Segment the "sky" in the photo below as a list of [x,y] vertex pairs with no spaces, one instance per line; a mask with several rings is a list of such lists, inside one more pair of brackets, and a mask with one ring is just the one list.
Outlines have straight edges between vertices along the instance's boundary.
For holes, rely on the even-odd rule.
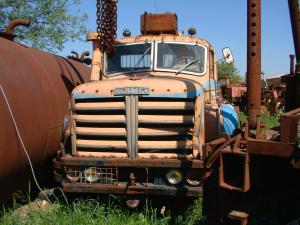
[[[222,58],[222,48],[227,47],[231,47],[235,61],[235,65],[239,70],[241,75],[245,75],[247,64],[247,44],[247,32],[247,0],[145,0],[119,0],[118,5],[118,38],[122,37],[123,30],[127,28],[132,32],[132,36],[136,36],[140,34],[140,15],[146,11],[150,13],[160,13],[169,12],[176,13],[178,17],[178,25],[179,31],[184,31],[187,35],[187,30],[191,27],[195,27],[197,31],[196,36],[209,41],[216,50],[218,54],[218,58]],[[292,34],[287,0],[262,0],[262,70],[266,76],[275,76],[285,74],[289,72],[289,55],[294,53]],[[87,13],[89,17],[87,25],[90,31],[96,31],[96,0],[81,0],[81,5],[71,10],[79,10],[83,13]],[[77,41],[66,43],[64,50],[58,54],[63,56],[70,55],[71,50],[75,50],[79,52],[86,50],[92,51],[91,42],[82,42]]]

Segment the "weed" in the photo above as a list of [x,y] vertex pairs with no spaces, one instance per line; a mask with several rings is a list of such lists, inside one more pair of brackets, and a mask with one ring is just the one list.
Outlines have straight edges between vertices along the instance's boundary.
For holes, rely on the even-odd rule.
[[[261,119],[263,122],[265,126],[265,129],[270,129],[274,127],[279,126],[279,122],[280,114],[278,114],[274,116],[269,115],[267,114],[263,114],[262,116],[261,114]],[[242,122],[246,120],[247,118],[247,116],[245,112],[240,112],[239,116],[239,120]]]
[[[50,206],[44,210],[36,210],[30,206],[26,216],[21,216],[13,212],[13,210],[4,210],[1,218],[0,219],[0,224],[7,225],[23,225],[27,224],[36,225],[46,225],[50,224],[69,225],[97,225],[117,225],[121,224],[134,225],[138,224],[141,225],[168,225],[173,224],[174,219],[169,212],[163,216],[158,214],[159,210],[150,206],[150,204],[146,204],[145,207],[139,210],[130,210],[121,206],[120,204],[107,203],[100,202],[95,199],[77,199],[72,202],[65,204],[55,201],[51,208]],[[196,200],[194,204],[185,212],[184,216],[179,216],[175,218],[176,224],[190,225],[205,224],[205,220],[202,214],[202,200]]]

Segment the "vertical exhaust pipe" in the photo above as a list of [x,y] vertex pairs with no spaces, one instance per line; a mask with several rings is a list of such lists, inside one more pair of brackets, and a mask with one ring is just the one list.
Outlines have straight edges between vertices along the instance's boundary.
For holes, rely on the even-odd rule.
[[293,36],[294,44],[296,59],[296,65],[295,72],[296,74],[300,74],[300,21],[299,8],[299,4],[298,0],[288,0],[290,15],[291,24]]
[[250,128],[254,129],[256,126],[257,118],[260,114],[261,102],[261,0],[248,0],[247,9],[247,88],[248,98],[247,109],[249,117],[249,122]]
[[290,75],[295,74],[295,55],[290,55]]

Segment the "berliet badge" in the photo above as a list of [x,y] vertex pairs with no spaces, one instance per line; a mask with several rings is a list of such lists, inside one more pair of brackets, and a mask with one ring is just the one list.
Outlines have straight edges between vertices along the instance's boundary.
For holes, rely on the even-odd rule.
[[149,95],[150,91],[150,88],[142,87],[126,87],[122,88],[115,88],[114,91],[114,95],[117,96],[134,95]]

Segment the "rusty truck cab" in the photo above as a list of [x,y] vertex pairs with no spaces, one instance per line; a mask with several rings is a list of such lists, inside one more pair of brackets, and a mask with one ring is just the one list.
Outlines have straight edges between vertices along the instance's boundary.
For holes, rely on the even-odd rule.
[[173,23],[166,25],[175,29],[162,29],[160,34],[151,31],[151,17],[148,21],[148,28],[143,25],[143,20],[147,20],[147,15],[142,16],[142,34],[137,37],[126,37],[116,40],[114,52],[101,54],[97,46],[97,33],[88,34],[88,40],[94,41],[93,69],[92,81],[76,87],[73,91],[70,103],[70,110],[66,129],[71,131],[71,143],[55,161],[57,180],[61,182],[64,191],[73,192],[114,193],[128,196],[151,195],[202,196],[202,172],[206,155],[205,143],[217,138],[221,131],[220,125],[222,121],[218,115],[218,106],[216,102],[216,86],[217,80],[216,57],[215,52],[208,41],[192,36],[184,36],[177,33],[177,18],[175,14],[163,14],[160,18],[173,17]]

